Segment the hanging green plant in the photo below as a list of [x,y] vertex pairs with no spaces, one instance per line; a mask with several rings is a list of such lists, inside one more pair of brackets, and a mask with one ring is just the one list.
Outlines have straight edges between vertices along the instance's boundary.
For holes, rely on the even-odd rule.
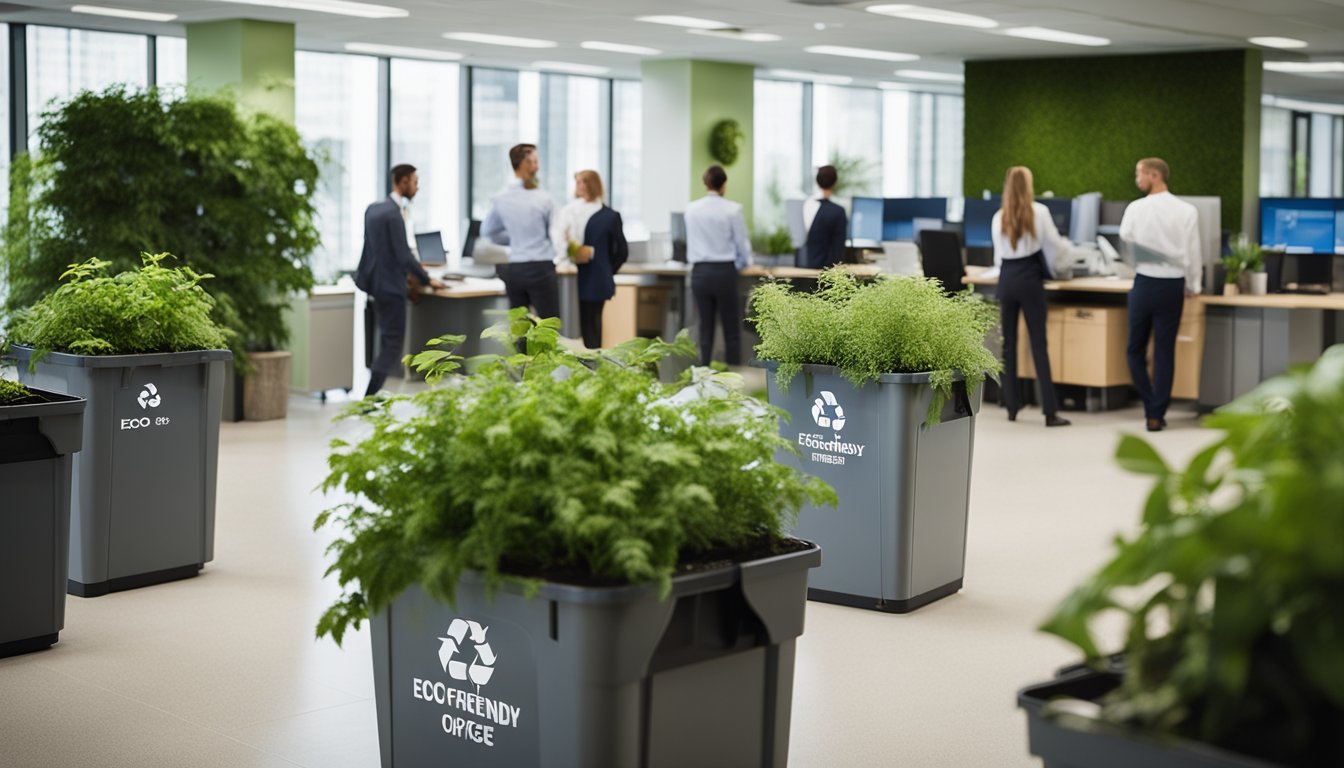
[[723,119],[714,125],[711,131],[709,145],[710,154],[713,159],[726,166],[732,166],[738,158],[740,152],[739,143],[745,135],[739,123],[732,119]]

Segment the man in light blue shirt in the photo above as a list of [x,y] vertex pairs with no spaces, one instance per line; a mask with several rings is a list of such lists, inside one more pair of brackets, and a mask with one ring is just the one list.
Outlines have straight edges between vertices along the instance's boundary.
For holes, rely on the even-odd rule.
[[750,253],[741,204],[722,198],[728,176],[720,165],[711,165],[702,178],[708,191],[704,197],[689,204],[685,213],[687,245],[687,261],[692,265],[691,286],[698,317],[700,357],[700,365],[710,365],[714,336],[714,320],[716,313],[723,328],[726,362],[730,365],[739,365],[741,361],[741,329],[743,320],[738,285],[738,271],[750,265]]
[[536,179],[539,167],[535,144],[520,144],[510,148],[509,155],[515,176],[504,191],[492,198],[490,210],[482,226],[481,235],[498,244],[509,246],[508,265],[499,271],[505,283],[510,308],[530,305],[538,318],[559,317],[559,293],[554,261],[555,251],[550,239],[550,227],[555,205],[549,193],[539,188]]

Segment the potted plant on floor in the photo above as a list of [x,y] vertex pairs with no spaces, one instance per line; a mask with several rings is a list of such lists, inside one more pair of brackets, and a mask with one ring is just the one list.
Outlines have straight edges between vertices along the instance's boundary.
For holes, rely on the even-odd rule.
[[64,624],[71,490],[72,457],[81,447],[84,399],[31,388],[10,380],[0,379],[0,500],[0,585],[0,658],[48,647],[56,642]]
[[9,353],[20,361],[19,376],[24,383],[87,399],[81,453],[75,458],[69,591],[80,596],[91,596],[194,575],[212,558],[219,429],[224,370],[232,355],[226,348],[230,335],[210,319],[214,302],[199,283],[210,275],[198,275],[188,267],[164,267],[167,254],[144,255],[142,268],[107,277],[107,263],[96,258],[66,270],[61,286],[29,308],[16,313],[8,323]]
[[884,276],[863,283],[839,267],[821,273],[816,293],[802,293],[782,283],[768,283],[757,288],[750,303],[761,340],[755,353],[775,375],[768,378],[769,400],[792,417],[778,426],[787,441],[801,449],[801,455],[785,459],[837,487],[840,501],[837,511],[808,506],[800,513],[796,533],[821,545],[828,553],[827,563],[810,576],[809,598],[901,614],[958,591],[962,585],[974,427],[984,379],[1000,370],[1000,364],[983,340],[996,321],[995,307],[965,293],[948,296],[938,281],[919,277]]
[[[1224,434],[1182,468],[1170,468],[1151,446],[1136,437],[1124,437],[1116,453],[1121,466],[1154,478],[1138,534],[1118,540],[1115,557],[1066,599],[1042,628],[1076,645],[1091,661],[1048,684],[1029,687],[1019,694],[1019,703],[1028,713],[1030,749],[1052,766],[1344,766],[1344,486],[1344,346],[1334,346],[1312,366],[1269,381],[1220,410],[1205,423]],[[1121,618],[1124,629],[1116,663],[1107,664],[1092,624],[1102,613]]]
[[[316,631],[339,642],[348,628],[370,619],[383,768],[451,764],[479,766],[785,765],[795,639],[802,631],[806,571],[821,559],[816,545],[785,537],[786,522],[801,503],[834,500],[830,488],[774,461],[781,447],[772,410],[733,387],[734,376],[695,368],[674,385],[661,384],[651,370],[667,354],[695,354],[685,333],[672,344],[639,338],[608,351],[568,352],[558,345],[558,319],[532,322],[518,309],[507,326],[487,332],[506,348],[524,337],[527,354],[477,359],[474,372],[411,396],[384,397],[353,410],[373,431],[354,445],[336,440],[324,489],[345,491],[353,500],[322,513],[316,526],[338,528],[331,569],[346,591],[322,617]],[[449,349],[463,337],[444,337],[412,362],[433,381],[458,366]]]

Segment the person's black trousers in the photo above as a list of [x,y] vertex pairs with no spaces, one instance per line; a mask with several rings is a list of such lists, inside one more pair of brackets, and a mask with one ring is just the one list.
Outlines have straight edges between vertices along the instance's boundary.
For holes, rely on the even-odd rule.
[[[1155,278],[1140,274],[1135,277],[1134,286],[1128,297],[1129,335],[1127,349],[1127,357],[1133,383],[1144,403],[1145,419],[1160,419],[1164,417],[1170,403],[1174,369],[1175,345],[1184,303],[1185,282],[1183,278]],[[1147,365],[1147,348],[1151,336],[1153,343],[1153,374],[1150,381]]]
[[378,341],[377,350],[369,366],[371,374],[366,396],[372,395],[382,389],[389,373],[399,364],[402,358],[407,319],[406,298],[404,294],[389,294],[368,296],[369,303],[374,309],[374,315],[378,333]]
[[505,270],[500,271],[505,283],[509,307],[530,306],[538,318],[560,317],[560,307],[558,281],[554,263],[549,261],[510,262]]
[[711,361],[714,337],[714,322],[716,313],[722,326],[725,345],[725,360],[730,365],[739,365],[741,358],[741,331],[742,315],[738,290],[738,274],[735,262],[703,262],[693,265],[691,273],[691,290],[697,308],[699,327],[700,364],[707,367]]
[[602,347],[602,317],[605,300],[593,301],[579,300],[579,317],[581,333],[585,347],[589,349],[597,349]]
[[1004,365],[1002,392],[1003,405],[1013,414],[1021,408],[1017,363],[1018,321],[1019,311],[1025,320],[1042,402],[1042,411],[1047,416],[1054,416],[1058,410],[1058,402],[1051,373],[1046,334],[1046,322],[1047,310],[1044,284],[1046,277],[1043,253],[1038,252],[1028,257],[1002,260],[997,294],[1000,302]]

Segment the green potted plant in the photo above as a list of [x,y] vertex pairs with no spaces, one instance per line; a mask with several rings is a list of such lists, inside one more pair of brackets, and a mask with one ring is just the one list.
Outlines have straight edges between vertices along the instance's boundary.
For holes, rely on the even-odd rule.
[[[777,435],[772,410],[736,389],[734,376],[696,368],[674,384],[661,384],[651,370],[666,354],[695,354],[685,333],[672,343],[637,338],[612,350],[575,353],[560,348],[556,318],[534,323],[518,308],[505,326],[487,331],[506,348],[525,338],[526,354],[477,357],[471,376],[457,376],[416,395],[386,397],[352,410],[372,431],[356,444],[335,440],[324,487],[353,499],[321,514],[316,526],[337,529],[332,567],[345,592],[320,620],[316,631],[337,641],[366,618],[371,622],[382,765],[627,766],[656,757],[656,765],[718,764],[784,765],[787,753],[794,642],[802,630],[806,571],[820,560],[816,545],[785,537],[787,521],[800,504],[833,501],[831,489],[775,461],[775,452],[788,448]],[[457,368],[460,336],[439,338],[410,362],[433,382]]]
[[0,584],[6,585],[0,592],[0,658],[44,648],[56,642],[64,624],[73,454],[81,448],[84,399],[27,387],[17,382],[0,378],[0,507]]
[[[293,296],[312,289],[311,255],[319,243],[312,198],[319,179],[315,157],[305,149],[294,126],[265,113],[245,114],[227,97],[131,88],[119,85],[100,92],[83,91],[45,113],[37,131],[38,149],[33,155],[19,154],[13,166],[10,214],[4,234],[3,262],[9,286],[5,305],[11,312],[31,305],[48,292],[68,266],[95,257],[109,262],[114,273],[135,268],[142,250],[168,251],[198,273],[215,275],[211,283],[214,322],[232,331],[229,340],[238,373],[251,374],[256,365],[288,366],[287,357],[273,353],[286,348],[289,332],[284,318]],[[228,380],[239,389],[229,401],[231,418],[241,418],[243,382]],[[287,394],[288,375],[248,376],[248,381],[279,381]]]
[[[751,250],[754,254],[771,257],[786,256],[792,257],[796,252],[791,235],[787,227],[781,226],[771,228],[765,225],[756,228],[750,239]],[[791,260],[788,265],[793,265]]]
[[[761,340],[756,355],[776,374],[768,379],[769,401],[792,417],[778,426],[785,439],[802,452],[788,460],[839,489],[839,515],[808,506],[801,511],[796,531],[829,551],[827,562],[810,577],[810,598],[891,612],[907,612],[961,589],[974,427],[984,379],[999,372],[1001,365],[983,341],[996,322],[996,309],[967,292],[948,296],[935,279],[889,275],[862,282],[838,266],[821,272],[816,292],[797,292],[785,283],[767,283],[756,289],[750,305]],[[790,384],[801,373],[802,384]]]
[[1265,256],[1260,244],[1243,233],[1239,233],[1229,244],[1231,256],[1240,263],[1245,292],[1254,295],[1266,295],[1268,287],[1268,276],[1266,272]]
[[19,376],[23,382],[88,400],[80,454],[75,458],[69,588],[72,594],[90,596],[195,575],[212,557],[219,428],[224,372],[232,354],[226,348],[230,334],[212,321],[213,300],[199,284],[208,277],[188,268],[163,266],[168,254],[144,255],[142,268],[108,277],[108,263],[97,258],[69,267],[57,289],[27,309],[14,313],[8,325],[9,353],[20,361]]
[[[1115,454],[1122,467],[1154,478],[1138,534],[1117,539],[1115,557],[1073,592],[1042,627],[1079,648],[1090,662],[1047,684],[1026,688],[1018,699],[1028,714],[1031,749],[1049,764],[1076,766],[1336,766],[1344,764],[1344,488],[1340,459],[1344,452],[1344,346],[1334,346],[1313,365],[1267,381],[1205,421],[1223,434],[1182,468],[1171,468],[1150,445],[1135,437],[1124,437]],[[1105,613],[1124,631],[1118,644],[1104,650],[1092,626]],[[1121,652],[1108,665],[1106,650]]]

